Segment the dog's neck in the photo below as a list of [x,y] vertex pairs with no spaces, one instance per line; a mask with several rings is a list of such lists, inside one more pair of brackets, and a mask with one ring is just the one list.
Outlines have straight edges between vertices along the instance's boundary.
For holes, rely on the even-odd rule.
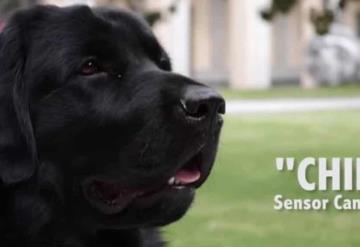
[[73,235],[74,232],[79,233],[79,231],[67,231],[65,233],[62,240],[61,247],[120,247],[163,247],[157,233],[153,230],[130,229],[128,230],[107,230],[99,231],[95,234],[91,235],[84,234],[84,235]]
[[47,231],[45,234],[41,234],[42,238],[27,238],[20,234],[13,232],[5,231],[6,233],[2,236],[0,238],[1,243],[8,247],[20,247],[24,246],[31,247],[47,247],[51,246],[68,247],[142,247],[164,247],[165,245],[161,239],[159,233],[156,229],[144,229],[122,230],[108,230],[100,232],[91,236],[87,235],[74,235],[75,230],[71,232],[71,227],[58,234],[64,229],[57,229],[59,232],[51,232]]
[[[13,197],[6,197],[4,191],[1,192],[9,203],[0,202],[0,210],[4,213],[0,215],[0,240],[1,246],[12,247],[47,247],[51,246],[64,247],[160,247],[165,246],[160,236],[159,231],[155,228],[143,229],[139,228],[135,229],[111,230],[91,231],[81,230],[68,215],[58,214],[50,210],[51,207],[47,208],[47,202],[41,201],[40,198],[27,197],[26,193],[8,193],[17,196]],[[56,215],[56,219],[53,219],[54,215]],[[33,205],[32,198],[35,203]]]
[[149,229],[139,229],[117,230],[106,230],[98,231],[97,233],[90,236],[88,235],[81,236],[77,235],[72,235],[69,231],[69,233],[65,238],[64,247],[128,247],[164,247],[165,245],[161,238],[158,230],[153,228]]

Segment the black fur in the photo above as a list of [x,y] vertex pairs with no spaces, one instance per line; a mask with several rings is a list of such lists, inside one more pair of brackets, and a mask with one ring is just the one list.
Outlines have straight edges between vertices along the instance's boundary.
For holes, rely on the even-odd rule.
[[[0,38],[0,247],[109,247],[113,246],[156,247],[164,246],[156,227],[167,225],[182,217],[190,205],[195,191],[207,178],[215,157],[222,120],[218,113],[223,113],[224,101],[210,89],[190,79],[171,72],[171,66],[168,56],[156,40],[147,24],[140,17],[128,12],[82,6],[63,8],[51,6],[37,6],[30,9],[19,11],[10,19]],[[164,186],[169,178],[194,156],[201,165],[201,179],[193,185],[182,189]],[[125,193],[115,212],[103,202],[112,198],[112,190]],[[104,199],[95,199],[92,185],[103,192]],[[180,101],[187,97],[185,109]]]

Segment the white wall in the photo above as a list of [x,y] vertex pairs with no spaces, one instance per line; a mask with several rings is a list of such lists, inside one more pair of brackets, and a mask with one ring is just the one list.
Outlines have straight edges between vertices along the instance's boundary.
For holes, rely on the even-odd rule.
[[66,6],[76,4],[84,4],[91,5],[89,6],[95,5],[95,0],[42,0],[41,2],[45,4],[52,4],[60,6]]
[[229,59],[230,75],[230,85],[235,88],[266,88],[271,86],[271,25],[260,17],[259,12],[264,7],[269,5],[270,0],[229,0],[230,43]]
[[[161,43],[169,54],[173,64],[173,68],[175,72],[188,76],[190,73],[190,54],[191,44],[190,38],[191,32],[190,28],[191,16],[190,9],[190,0],[180,0],[175,13],[167,16],[165,20],[155,26],[155,32],[159,39]],[[161,0],[157,0],[158,5],[162,2],[168,3],[173,1]]]

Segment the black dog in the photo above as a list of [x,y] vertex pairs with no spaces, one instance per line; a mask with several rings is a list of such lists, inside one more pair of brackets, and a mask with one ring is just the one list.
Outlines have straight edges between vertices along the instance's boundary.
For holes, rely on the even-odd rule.
[[172,73],[169,58],[142,19],[131,13],[102,9],[91,9],[85,6],[62,8],[51,6],[39,6],[18,12],[12,17],[0,38],[0,247],[54,247],[163,246],[155,227],[168,224],[181,218],[190,206],[196,189],[207,179],[214,161],[225,107],[224,100],[213,90],[188,78]]

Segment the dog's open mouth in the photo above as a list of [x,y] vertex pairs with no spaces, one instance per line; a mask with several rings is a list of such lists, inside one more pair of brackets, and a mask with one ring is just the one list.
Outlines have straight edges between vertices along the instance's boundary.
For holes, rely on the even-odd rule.
[[92,179],[84,183],[83,190],[84,188],[84,193],[87,199],[92,205],[103,213],[110,215],[119,213],[129,206],[134,200],[142,198],[149,197],[159,194],[165,190],[174,190],[193,189],[198,187],[202,176],[201,167],[201,152],[200,152],[192,158],[172,175],[167,181],[160,185],[156,186],[150,186],[146,188],[127,188],[122,184],[114,182],[110,182],[97,179]]

